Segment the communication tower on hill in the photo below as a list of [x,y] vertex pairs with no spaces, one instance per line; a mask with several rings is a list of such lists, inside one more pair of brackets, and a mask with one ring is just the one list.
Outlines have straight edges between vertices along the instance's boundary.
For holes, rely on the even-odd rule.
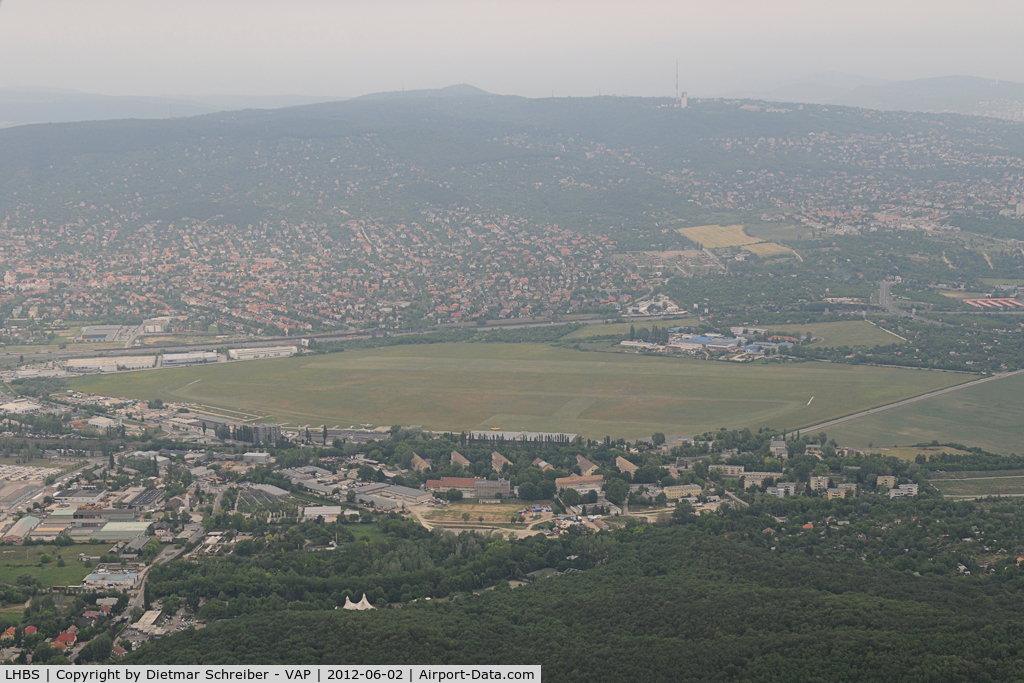
[[675,98],[677,101],[680,108],[683,109],[687,108],[688,104],[688,93],[684,92],[680,93],[679,88],[679,69],[678,58],[676,61],[676,73],[675,94]]

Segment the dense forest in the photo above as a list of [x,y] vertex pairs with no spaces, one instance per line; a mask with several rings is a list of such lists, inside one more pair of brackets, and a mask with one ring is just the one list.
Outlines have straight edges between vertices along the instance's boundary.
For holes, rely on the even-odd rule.
[[583,571],[546,579],[513,590],[501,586],[484,594],[367,613],[336,611],[294,611],[253,614],[148,644],[126,659],[128,664],[241,663],[540,663],[550,680],[753,681],[997,681],[1024,677],[1023,625],[1020,569],[1007,565],[1005,583],[969,577],[924,577],[866,564],[853,552],[826,557],[811,553],[784,553],[746,541],[744,535],[709,535],[693,526],[641,526],[599,537],[608,558]]

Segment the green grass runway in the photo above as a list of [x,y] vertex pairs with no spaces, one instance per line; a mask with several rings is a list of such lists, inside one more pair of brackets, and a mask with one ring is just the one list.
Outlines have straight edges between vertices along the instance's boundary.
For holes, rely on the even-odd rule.
[[747,365],[613,353],[590,353],[535,344],[436,344],[403,346],[302,357],[86,377],[73,380],[74,389],[112,396],[190,402],[256,413],[281,422],[348,426],[358,423],[420,425],[428,429],[457,431],[493,427],[578,433],[591,437],[639,437],[659,431],[669,434],[692,434],[721,427],[770,426],[791,428],[814,423],[965,381],[969,378],[959,374],[814,363]]
[[1023,374],[997,380],[891,410],[860,418],[832,427],[827,431],[843,443],[864,448],[870,443],[876,446],[908,445],[935,440],[945,443],[959,443],[969,446],[976,446],[998,453],[1024,453],[1024,379]]

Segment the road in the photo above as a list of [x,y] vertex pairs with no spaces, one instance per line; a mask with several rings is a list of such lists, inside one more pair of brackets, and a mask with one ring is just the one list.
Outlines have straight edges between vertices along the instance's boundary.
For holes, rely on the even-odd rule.
[[740,504],[743,508],[749,507],[749,503],[746,502],[739,498],[733,493],[730,491],[725,491],[726,495],[736,502]]
[[916,321],[942,326],[953,327],[950,324],[925,318],[898,308],[891,302],[891,282],[887,281],[880,282],[879,299],[879,305],[891,314],[912,319]]
[[[254,339],[193,344],[167,344],[156,346],[95,350],[77,350],[70,346],[65,350],[21,353],[4,353],[2,357],[12,358],[23,357],[26,362],[45,360],[49,361],[80,357],[139,355],[156,355],[167,352],[214,351],[226,348],[246,348],[270,346],[285,344],[296,344],[298,337],[266,337]],[[508,325],[447,325],[423,330],[389,333],[392,337],[430,334],[448,330],[469,329],[478,330],[521,329],[570,324],[592,325],[605,323],[609,318],[602,317],[593,319],[533,322]],[[316,341],[348,341],[373,339],[372,334],[355,334],[345,331],[307,335],[302,337]],[[684,316],[685,312],[652,316],[637,315],[621,317],[621,321],[656,321],[668,318],[674,319]],[[136,339],[134,334],[131,343]]]
[[144,332],[145,323],[142,323],[135,328],[132,332],[129,338],[125,344],[125,349],[130,349],[134,344],[136,338]]
[[997,374],[954,386],[934,391],[890,404],[869,409],[861,412],[809,426],[800,428],[800,430],[809,432],[827,428],[841,423],[919,402],[925,400],[989,382],[1007,378],[1024,372],[1024,369],[1010,372]]
[[210,490],[217,490],[217,495],[213,504],[213,514],[215,515],[219,512],[221,504],[222,499],[226,491],[226,487],[217,488],[211,487]]
[[144,605],[145,585],[150,570],[157,564],[163,562],[168,562],[176,558],[184,551],[184,547],[176,549],[172,546],[166,548],[154,559],[152,563],[143,570],[141,574],[138,592],[130,601],[124,613],[130,615],[131,611],[136,607],[141,607]]

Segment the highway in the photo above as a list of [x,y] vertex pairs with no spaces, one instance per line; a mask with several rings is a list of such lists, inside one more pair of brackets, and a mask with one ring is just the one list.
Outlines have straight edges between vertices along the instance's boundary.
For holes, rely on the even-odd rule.
[[887,281],[881,281],[879,293],[879,305],[888,312],[894,315],[901,317],[909,318],[920,322],[942,326],[953,327],[950,324],[925,318],[898,308],[892,303],[891,296],[891,282]]
[[[164,344],[156,346],[95,350],[77,350],[71,345],[66,349],[54,351],[50,350],[24,353],[4,353],[0,358],[23,357],[25,362],[59,360],[78,357],[141,355],[155,355],[167,352],[216,351],[225,348],[246,348],[297,344],[300,338],[323,342],[338,341],[368,340],[373,338],[372,334],[340,331],[300,336],[267,337],[210,343],[188,344]],[[467,329],[485,331],[534,328],[570,324],[596,325],[611,320],[607,317],[589,319],[534,322],[505,325],[451,325],[413,331],[387,333],[392,337],[423,335],[452,330]],[[688,314],[684,311],[678,313],[653,316],[625,316],[614,322],[645,322],[679,318]],[[132,335],[132,340],[136,338],[137,332]]]
[[801,431],[814,431],[826,428],[852,420],[901,407],[938,396],[944,395],[988,382],[996,381],[1022,373],[1023,369],[1010,372],[996,374],[954,386],[930,392],[890,404],[869,409],[861,412],[809,426],[800,428]]

